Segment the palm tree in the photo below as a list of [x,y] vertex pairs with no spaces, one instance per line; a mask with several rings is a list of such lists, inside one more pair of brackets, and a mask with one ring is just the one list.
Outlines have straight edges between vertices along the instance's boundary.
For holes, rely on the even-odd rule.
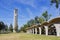
[[50,19],[51,15],[51,13],[49,16],[47,11],[46,11],[41,15],[44,17],[45,21],[48,21]]

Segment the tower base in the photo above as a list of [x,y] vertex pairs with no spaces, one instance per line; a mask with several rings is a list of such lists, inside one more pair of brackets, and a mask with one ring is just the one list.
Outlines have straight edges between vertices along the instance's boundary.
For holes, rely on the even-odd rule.
[[13,30],[14,33],[17,33],[15,32],[17,31]]

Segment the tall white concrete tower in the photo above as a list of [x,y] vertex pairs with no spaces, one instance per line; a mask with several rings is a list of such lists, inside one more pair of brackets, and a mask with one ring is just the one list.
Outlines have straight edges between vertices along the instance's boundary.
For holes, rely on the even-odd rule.
[[14,27],[13,32],[17,32],[18,28],[18,9],[14,9],[14,25],[13,29]]

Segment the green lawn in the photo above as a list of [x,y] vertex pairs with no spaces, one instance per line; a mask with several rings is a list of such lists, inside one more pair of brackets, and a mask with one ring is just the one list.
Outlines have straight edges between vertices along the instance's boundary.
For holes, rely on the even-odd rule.
[[60,37],[54,36],[50,36],[40,35],[36,35],[23,33],[12,33],[8,34],[0,34],[0,40],[60,40]]

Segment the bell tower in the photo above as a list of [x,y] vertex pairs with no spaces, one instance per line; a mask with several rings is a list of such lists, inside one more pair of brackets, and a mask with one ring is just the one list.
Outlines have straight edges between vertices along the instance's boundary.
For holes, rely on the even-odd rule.
[[14,21],[13,32],[17,32],[18,30],[18,9],[14,9]]

